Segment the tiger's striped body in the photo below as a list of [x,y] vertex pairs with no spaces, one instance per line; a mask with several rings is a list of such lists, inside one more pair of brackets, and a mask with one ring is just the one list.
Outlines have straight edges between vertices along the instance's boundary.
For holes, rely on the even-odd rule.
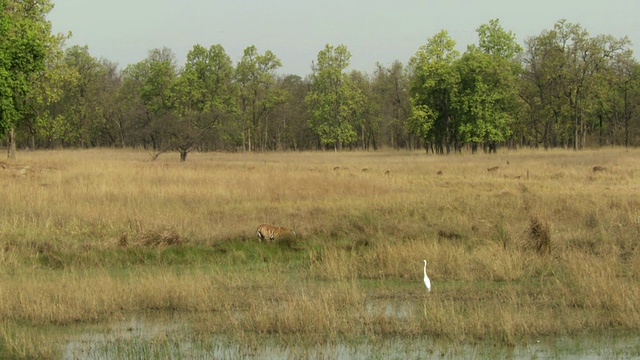
[[261,240],[269,241],[274,241],[279,238],[286,234],[292,235],[294,238],[296,235],[295,230],[291,228],[285,227],[278,227],[267,224],[261,224],[257,229],[256,234],[260,242]]

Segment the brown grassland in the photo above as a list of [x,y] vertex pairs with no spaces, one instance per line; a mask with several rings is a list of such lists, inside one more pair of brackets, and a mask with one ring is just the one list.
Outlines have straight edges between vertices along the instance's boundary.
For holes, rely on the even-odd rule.
[[[574,151],[506,150],[496,155],[426,155],[422,152],[318,152],[252,154],[194,153],[182,164],[176,154],[165,154],[153,162],[145,151],[99,149],[21,152],[17,161],[0,161],[0,357],[57,357],[65,339],[51,339],[31,329],[47,329],[76,324],[100,324],[137,313],[176,312],[194,315],[192,334],[203,339],[222,333],[242,342],[270,333],[289,341],[312,343],[341,339],[430,336],[453,341],[492,341],[509,345],[538,336],[568,335],[607,330],[640,331],[640,150],[615,149]],[[254,230],[261,223],[294,227],[298,236],[271,244],[257,241]],[[422,282],[422,260],[426,258],[433,289],[428,294]]]

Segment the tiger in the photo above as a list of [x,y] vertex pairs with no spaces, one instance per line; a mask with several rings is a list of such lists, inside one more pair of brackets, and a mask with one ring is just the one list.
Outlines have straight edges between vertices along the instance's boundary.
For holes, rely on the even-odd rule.
[[286,234],[296,237],[295,229],[287,227],[278,227],[267,224],[261,224],[257,229],[256,234],[260,242],[263,240],[273,241],[281,237]]

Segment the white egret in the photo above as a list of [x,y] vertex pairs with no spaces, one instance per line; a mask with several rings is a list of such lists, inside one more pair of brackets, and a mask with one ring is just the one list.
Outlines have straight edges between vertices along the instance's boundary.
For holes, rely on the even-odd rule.
[[424,261],[424,281],[425,285],[430,293],[431,287],[431,283],[429,278],[427,275],[426,268],[427,262],[426,260],[422,260]]

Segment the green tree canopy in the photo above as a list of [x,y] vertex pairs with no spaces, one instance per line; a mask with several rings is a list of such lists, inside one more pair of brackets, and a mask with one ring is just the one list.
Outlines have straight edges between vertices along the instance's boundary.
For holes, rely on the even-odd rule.
[[233,127],[232,120],[237,112],[237,102],[238,92],[237,85],[234,81],[234,69],[230,58],[221,45],[212,45],[208,49],[200,45],[195,45],[187,55],[187,60],[185,66],[173,88],[178,113],[174,120],[175,125],[173,137],[173,145],[180,152],[182,161],[186,159],[186,154],[197,144],[202,145],[208,139],[227,135],[233,137],[237,135],[235,131],[229,131]]
[[477,30],[479,37],[479,46],[469,46],[467,50],[457,62],[456,68],[460,78],[453,104],[455,109],[458,140],[467,143],[471,142],[475,151],[475,145],[481,143],[488,145],[491,150],[496,151],[496,143],[506,141],[511,134],[511,128],[518,113],[518,77],[521,72],[520,64],[516,57],[522,50],[515,40],[515,35],[502,29],[497,20],[492,20],[489,24],[481,25]]
[[335,151],[341,149],[344,144],[349,144],[358,138],[353,124],[361,122],[364,101],[362,93],[353,83],[344,71],[349,65],[351,54],[344,45],[332,46],[327,44],[323,50],[318,53],[317,60],[312,66],[311,88],[306,98],[311,113],[310,126],[317,135],[322,144],[332,144]]
[[565,20],[559,20],[552,30],[545,30],[539,35],[527,40],[524,58],[525,68],[522,84],[522,98],[526,100],[529,123],[525,125],[533,131],[529,136],[534,138],[535,143],[543,143],[545,148],[556,146],[569,146],[577,149],[585,146],[587,136],[598,123],[592,120],[598,118],[600,110],[597,106],[599,92],[607,84],[602,80],[607,77],[607,73],[619,57],[628,52],[629,40],[626,38],[616,39],[611,36],[602,35],[591,37],[586,30],[578,24],[570,23]]
[[123,75],[124,80],[134,91],[128,94],[139,97],[141,103],[144,107],[144,117],[140,118],[139,125],[145,145],[149,143],[155,151],[165,151],[171,149],[171,138],[174,116],[174,97],[172,91],[178,75],[176,62],[174,53],[168,48],[152,49],[145,60],[129,66],[124,70]]
[[63,137],[64,129],[67,128],[64,116],[69,106],[63,100],[67,94],[67,89],[73,86],[78,80],[78,73],[68,66],[65,60],[65,51],[64,42],[70,35],[59,34],[54,36],[48,51],[44,71],[39,71],[34,77],[32,90],[28,98],[27,107],[30,111],[25,114],[21,126],[17,128],[19,134],[22,130],[28,139],[29,148],[34,149],[39,146],[51,146],[58,139]]
[[455,138],[453,122],[454,118],[452,103],[459,80],[459,75],[454,66],[460,55],[455,48],[455,41],[450,38],[447,30],[443,30],[428,40],[427,44],[420,47],[416,54],[410,59],[410,65],[412,69],[411,98],[411,114],[407,123],[409,130],[424,139],[425,143],[435,142],[436,152],[444,153],[445,147],[448,153]]
[[379,105],[378,115],[380,118],[381,135],[382,139],[392,147],[396,148],[413,145],[405,126],[410,112],[409,87],[409,77],[405,67],[400,61],[394,61],[388,68],[378,63],[372,79],[372,83],[373,101]]
[[264,151],[272,144],[268,131],[269,127],[267,123],[269,114],[274,107],[285,101],[285,94],[275,87],[276,78],[275,71],[282,66],[281,62],[273,52],[267,50],[264,54],[260,54],[255,46],[249,46],[244,51],[243,57],[237,65],[236,72],[236,79],[240,88],[240,110],[242,114],[243,134],[243,148],[251,151],[257,148]]
[[216,116],[234,111],[237,100],[237,87],[234,83],[233,78],[235,73],[231,59],[221,45],[212,45],[208,49],[198,44],[189,51],[184,68],[180,74],[175,93],[177,104],[181,114],[198,113],[209,113]]
[[0,60],[0,133],[4,134],[9,130],[10,136],[9,157],[15,158],[15,141],[14,130],[17,124],[24,116],[26,99],[31,91],[33,85],[31,76],[36,72],[44,70],[48,49],[53,40],[50,29],[50,23],[45,19],[52,7],[48,0],[0,0]]

